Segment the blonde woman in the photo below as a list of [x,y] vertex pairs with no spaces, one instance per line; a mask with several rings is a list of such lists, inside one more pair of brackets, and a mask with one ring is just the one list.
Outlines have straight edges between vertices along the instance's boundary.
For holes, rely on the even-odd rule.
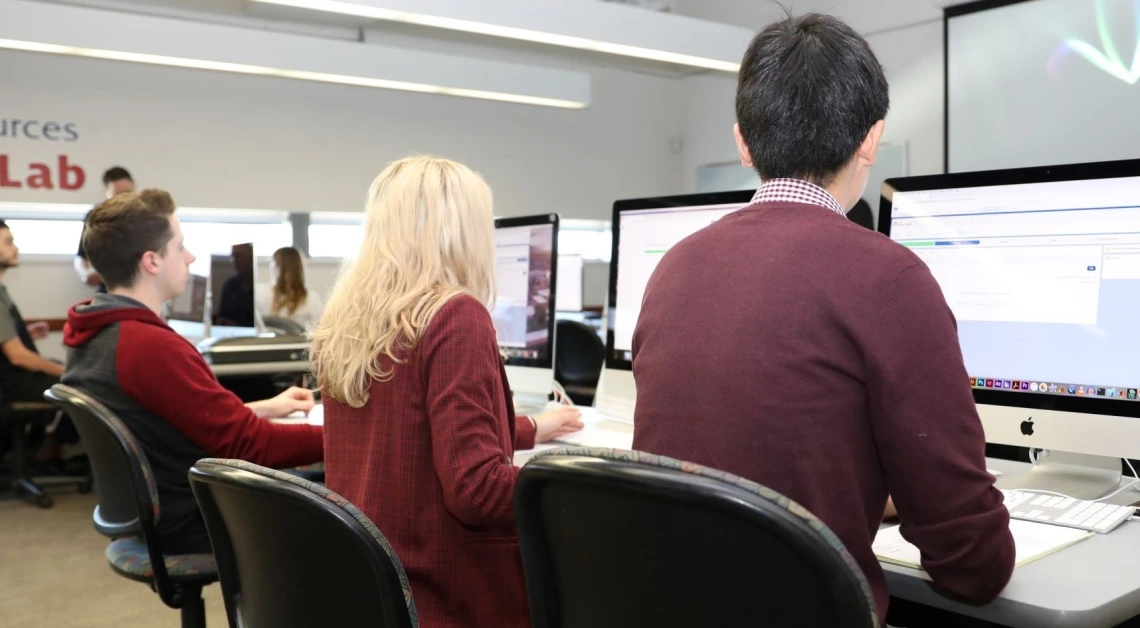
[[464,165],[442,159],[418,157],[392,163],[370,187],[363,245],[356,260],[344,269],[313,336],[313,354],[325,405],[326,474],[328,485],[360,507],[389,538],[408,573],[420,620],[424,628],[509,628],[529,626],[525,588],[514,523],[512,496],[518,469],[512,465],[513,452],[581,428],[578,410],[567,408],[531,419],[516,418],[489,310],[495,285],[492,201],[488,185]]
[[258,309],[261,314],[286,318],[294,321],[308,329],[313,327],[319,319],[324,307],[319,293],[306,288],[304,264],[300,252],[294,247],[284,247],[275,251],[271,259],[270,273],[273,278],[273,284],[258,287]]

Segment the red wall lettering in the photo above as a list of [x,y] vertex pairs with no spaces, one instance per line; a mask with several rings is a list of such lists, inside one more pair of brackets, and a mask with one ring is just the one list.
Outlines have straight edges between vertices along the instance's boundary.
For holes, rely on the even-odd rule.
[[0,188],[21,188],[22,184],[19,180],[11,180],[9,170],[9,158],[5,155],[0,155]]
[[60,186],[62,189],[72,191],[81,189],[85,182],[85,173],[81,167],[69,165],[67,155],[60,155],[59,160],[59,176]]
[[51,177],[51,171],[48,165],[40,163],[33,163],[28,167],[34,172],[28,179],[28,188],[33,189],[53,189]]
[[13,171],[10,156],[0,154],[0,188],[20,189],[26,185],[28,189],[45,190],[52,190],[57,187],[62,190],[73,191],[81,190],[86,181],[86,175],[82,166],[71,164],[67,155],[59,155],[58,160],[58,169],[54,180],[51,166],[44,163],[30,163],[27,167],[27,174]]

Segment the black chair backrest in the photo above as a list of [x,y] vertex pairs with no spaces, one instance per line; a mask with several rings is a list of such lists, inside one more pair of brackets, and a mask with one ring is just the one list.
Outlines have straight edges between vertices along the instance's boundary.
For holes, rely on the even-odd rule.
[[125,425],[107,408],[84,392],[58,383],[46,392],[44,397],[64,410],[76,426],[89,458],[99,501],[93,516],[96,531],[111,538],[135,536],[153,537],[159,514],[159,503],[157,487],[151,467],[143,450]]
[[605,346],[595,330],[589,326],[578,321],[566,320],[559,320],[556,327],[555,378],[564,385],[575,385],[595,387],[599,379],[605,359]]
[[206,459],[198,462],[190,471],[190,483],[210,534],[230,624],[247,628],[296,628],[319,626],[390,628],[412,628],[419,625],[406,574],[388,542],[365,515],[342,497],[324,487],[292,475],[242,461]]
[[575,448],[540,453],[521,470],[515,490],[517,523],[534,628],[591,628],[727,626],[763,626],[827,628],[872,628],[878,625],[871,589],[855,562],[832,532],[803,508],[771,490],[723,472],[641,452]]
[[126,426],[106,407],[89,395],[77,389],[58,384],[45,392],[44,397],[64,410],[76,426],[89,458],[98,497],[98,504],[93,514],[94,528],[108,538],[141,537],[146,546],[153,574],[151,583],[165,604],[176,608],[182,608],[184,591],[178,588],[170,579],[156,527],[160,517],[159,495],[153,472],[144,451]]

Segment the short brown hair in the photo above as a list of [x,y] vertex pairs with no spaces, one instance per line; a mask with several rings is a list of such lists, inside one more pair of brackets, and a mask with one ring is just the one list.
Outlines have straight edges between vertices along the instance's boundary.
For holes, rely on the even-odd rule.
[[146,252],[161,253],[173,236],[169,218],[174,214],[176,206],[171,196],[163,190],[147,190],[137,193],[120,194],[102,203],[90,212],[86,220],[83,243],[89,261],[102,278],[108,289],[132,286],[136,278],[139,263]]

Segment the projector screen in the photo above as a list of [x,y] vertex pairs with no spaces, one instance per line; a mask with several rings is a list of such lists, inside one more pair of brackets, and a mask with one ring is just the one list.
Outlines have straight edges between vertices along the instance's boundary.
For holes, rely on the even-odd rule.
[[956,172],[1140,158],[1140,0],[990,0],[946,9],[947,171]]

